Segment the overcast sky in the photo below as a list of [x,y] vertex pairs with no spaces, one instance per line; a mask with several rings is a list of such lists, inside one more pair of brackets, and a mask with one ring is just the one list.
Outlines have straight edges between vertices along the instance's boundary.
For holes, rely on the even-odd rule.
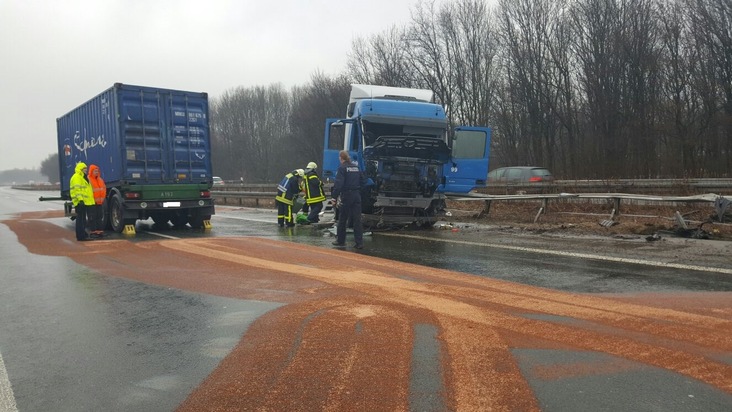
[[0,148],[0,170],[19,168],[38,168],[42,160],[56,152],[56,119],[118,82],[146,86],[208,92],[210,98],[218,97],[223,91],[240,86],[246,87],[280,82],[286,87],[306,84],[314,72],[319,71],[332,75],[344,71],[352,40],[356,37],[379,33],[393,25],[406,25],[410,20],[410,11],[419,0],[128,0],[0,0]]

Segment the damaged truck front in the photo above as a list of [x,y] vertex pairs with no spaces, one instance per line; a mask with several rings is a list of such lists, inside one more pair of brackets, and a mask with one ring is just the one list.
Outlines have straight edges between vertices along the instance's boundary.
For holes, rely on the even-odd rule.
[[363,223],[368,227],[411,224],[427,227],[433,225],[444,211],[447,193],[466,193],[486,184],[491,130],[484,127],[458,127],[450,131],[443,107],[432,102],[432,91],[426,90],[364,85],[353,85],[345,119],[326,119],[323,170],[323,177],[333,179],[339,164],[338,155],[339,150],[347,150],[370,181],[362,194]]

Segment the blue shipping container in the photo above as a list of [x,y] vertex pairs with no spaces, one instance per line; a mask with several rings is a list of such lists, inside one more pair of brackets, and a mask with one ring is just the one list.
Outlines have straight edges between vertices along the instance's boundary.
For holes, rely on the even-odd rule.
[[77,162],[82,161],[88,165],[95,164],[100,167],[102,175],[108,186],[126,185],[187,184],[212,183],[212,168],[210,152],[209,111],[207,94],[122,84],[118,83],[57,120],[61,192],[63,197],[68,197],[70,180]]

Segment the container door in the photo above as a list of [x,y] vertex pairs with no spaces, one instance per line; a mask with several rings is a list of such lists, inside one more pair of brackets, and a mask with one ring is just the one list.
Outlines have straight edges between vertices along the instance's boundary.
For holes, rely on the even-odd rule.
[[168,149],[166,136],[165,101],[159,93],[152,92],[145,88],[131,88],[123,87],[119,92],[119,105],[121,128],[120,132],[123,140],[125,153],[123,153],[126,165],[124,179],[134,183],[160,183],[165,181],[168,159],[166,155]]
[[452,144],[451,160],[444,165],[443,174],[445,178],[444,184],[439,186],[438,191],[450,193],[466,193],[478,187],[485,187],[487,179],[491,132],[491,128],[462,126],[456,128]]
[[121,131],[124,141],[126,169],[125,179],[131,182],[143,184],[170,183],[195,183],[204,182],[210,178],[211,165],[207,114],[208,110],[207,98],[199,94],[143,87],[123,86],[120,92],[120,109]]
[[172,149],[170,160],[169,172],[166,178],[168,182],[202,183],[212,179],[211,172],[210,146],[208,118],[208,100],[197,95],[172,93],[167,97],[168,105],[167,109],[169,126],[168,131],[171,140],[169,144]]

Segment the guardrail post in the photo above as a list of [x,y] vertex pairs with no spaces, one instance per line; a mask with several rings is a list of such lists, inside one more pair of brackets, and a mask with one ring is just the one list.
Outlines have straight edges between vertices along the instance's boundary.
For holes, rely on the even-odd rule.
[[548,198],[544,198],[543,200],[542,198],[542,209],[541,207],[542,213],[546,213],[548,206],[549,199]]
[[620,203],[621,199],[616,197],[617,198],[613,198],[614,204],[614,209],[615,215],[620,215]]
[[539,218],[544,212],[544,207],[541,207],[535,217],[533,222],[536,224]]
[[491,200],[485,200],[483,209],[481,212],[481,216],[484,215],[488,215],[490,211],[491,205]]

